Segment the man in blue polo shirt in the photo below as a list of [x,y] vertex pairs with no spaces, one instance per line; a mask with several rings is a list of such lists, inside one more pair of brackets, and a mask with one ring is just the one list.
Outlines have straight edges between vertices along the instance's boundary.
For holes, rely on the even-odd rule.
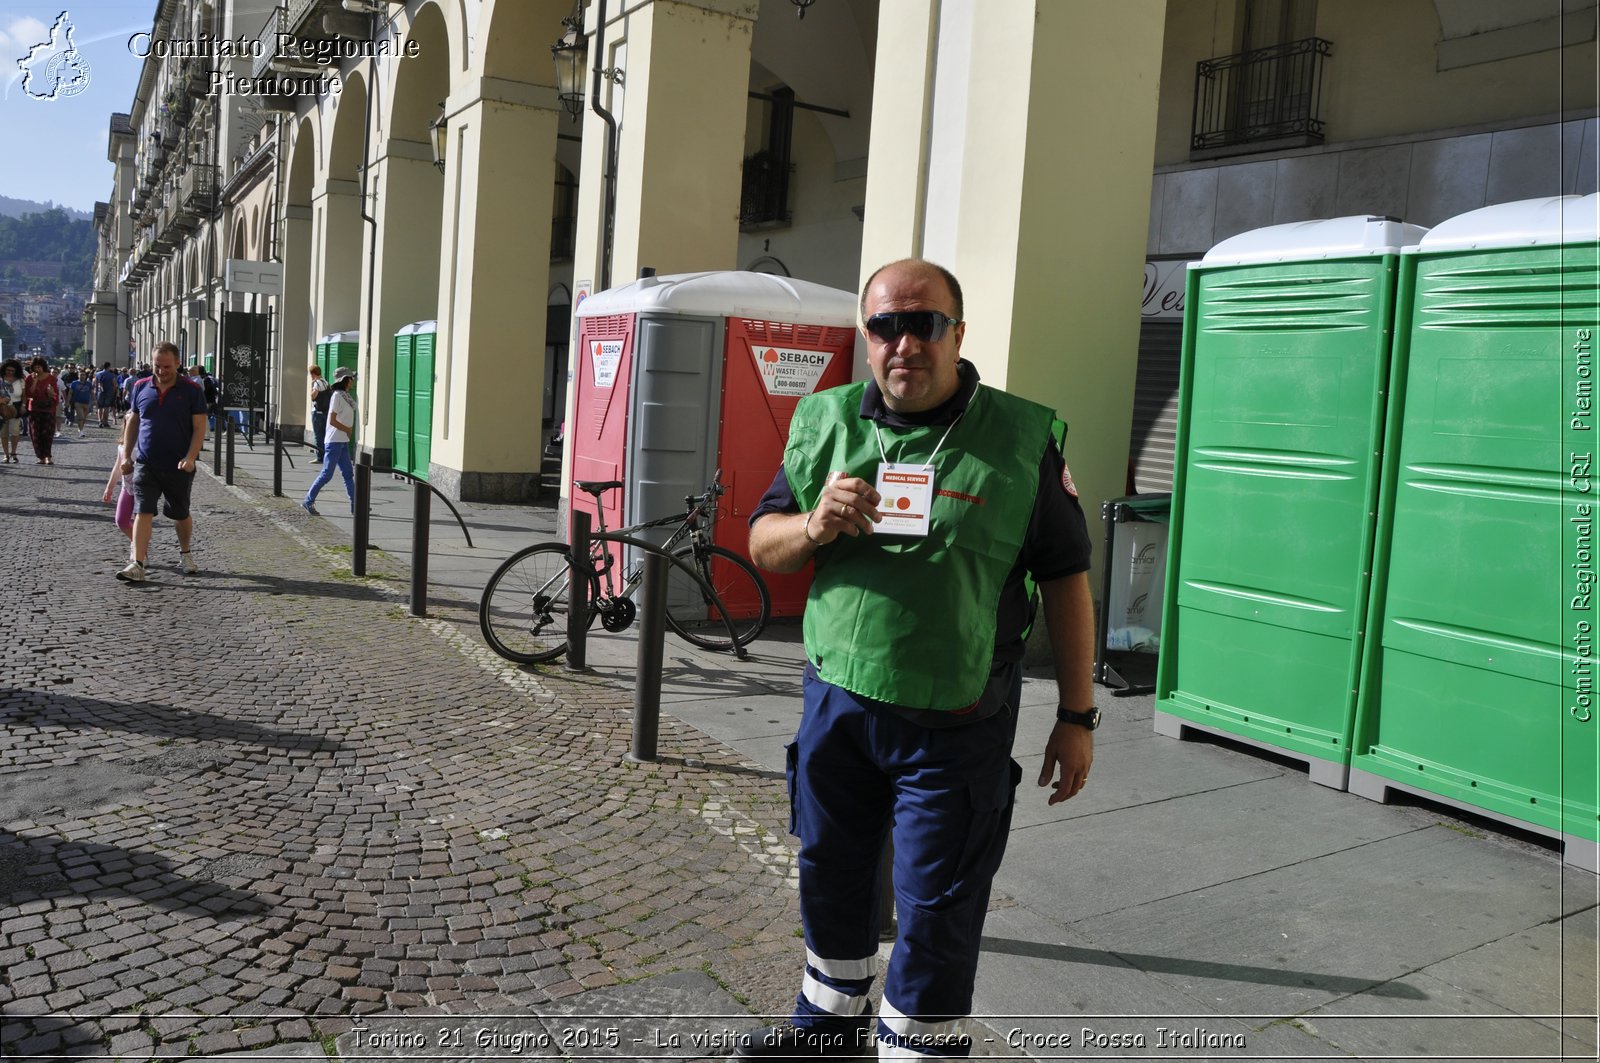
[[158,504],[165,498],[167,516],[174,520],[181,551],[180,570],[187,575],[199,572],[190,552],[192,527],[189,500],[197,460],[207,429],[207,413],[203,389],[179,375],[180,358],[177,347],[169,342],[157,346],[153,375],[133,386],[123,436],[123,473],[132,473],[137,503],[132,542],[132,557],[116,578],[132,583],[145,580],[145,561]]

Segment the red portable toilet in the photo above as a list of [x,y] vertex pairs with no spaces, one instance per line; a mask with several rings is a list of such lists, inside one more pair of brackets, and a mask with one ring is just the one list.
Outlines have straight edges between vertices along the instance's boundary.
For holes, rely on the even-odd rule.
[[[748,518],[780,467],[793,410],[804,395],[851,381],[857,301],[853,293],[785,277],[740,270],[649,277],[586,298],[578,309],[573,412],[567,428],[572,480],[622,480],[624,488],[605,497],[605,523],[609,528],[682,511],[683,497],[700,493],[718,469],[725,488],[714,542],[748,557]],[[809,569],[789,576],[766,574],[774,617],[801,613],[810,581]],[[569,505],[595,515],[592,497],[568,483]],[[736,615],[743,603],[729,601],[727,607]]]

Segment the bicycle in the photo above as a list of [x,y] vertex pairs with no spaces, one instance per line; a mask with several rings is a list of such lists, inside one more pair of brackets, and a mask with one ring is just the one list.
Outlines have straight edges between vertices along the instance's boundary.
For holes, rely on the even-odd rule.
[[[685,497],[686,514],[672,515],[608,531],[600,501],[605,493],[623,486],[621,481],[576,481],[574,486],[593,497],[600,517],[586,562],[576,576],[587,583],[591,627],[597,620],[606,631],[620,632],[632,625],[638,612],[633,598],[643,581],[643,562],[638,558],[620,575],[610,545],[632,546],[665,554],[669,560],[665,619],[670,629],[691,643],[712,650],[730,650],[743,659],[744,646],[759,636],[770,616],[770,592],[760,573],[743,557],[711,542],[717,500],[726,490],[715,477],[703,494]],[[569,544],[545,541],[512,554],[491,576],[480,599],[479,620],[484,639],[498,655],[518,663],[541,663],[565,654],[569,597],[576,565]],[[671,525],[678,524],[666,541],[659,545],[635,538],[638,533]]]

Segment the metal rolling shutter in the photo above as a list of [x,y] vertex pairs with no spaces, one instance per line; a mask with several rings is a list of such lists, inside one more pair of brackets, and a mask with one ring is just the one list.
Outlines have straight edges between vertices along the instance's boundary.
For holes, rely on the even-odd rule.
[[1172,491],[1182,334],[1182,319],[1149,319],[1142,323],[1130,445],[1130,460],[1136,493],[1143,494]]

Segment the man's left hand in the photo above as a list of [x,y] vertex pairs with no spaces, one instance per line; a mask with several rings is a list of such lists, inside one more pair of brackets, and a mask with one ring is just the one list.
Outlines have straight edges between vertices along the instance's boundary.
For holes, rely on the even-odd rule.
[[187,457],[180,460],[177,466],[179,472],[191,473],[195,471],[197,466],[196,459]]
[[1060,778],[1047,802],[1053,806],[1074,796],[1086,785],[1093,756],[1093,735],[1087,728],[1058,721],[1045,744],[1043,763],[1037,785],[1041,787],[1049,786],[1058,765],[1060,769]]

